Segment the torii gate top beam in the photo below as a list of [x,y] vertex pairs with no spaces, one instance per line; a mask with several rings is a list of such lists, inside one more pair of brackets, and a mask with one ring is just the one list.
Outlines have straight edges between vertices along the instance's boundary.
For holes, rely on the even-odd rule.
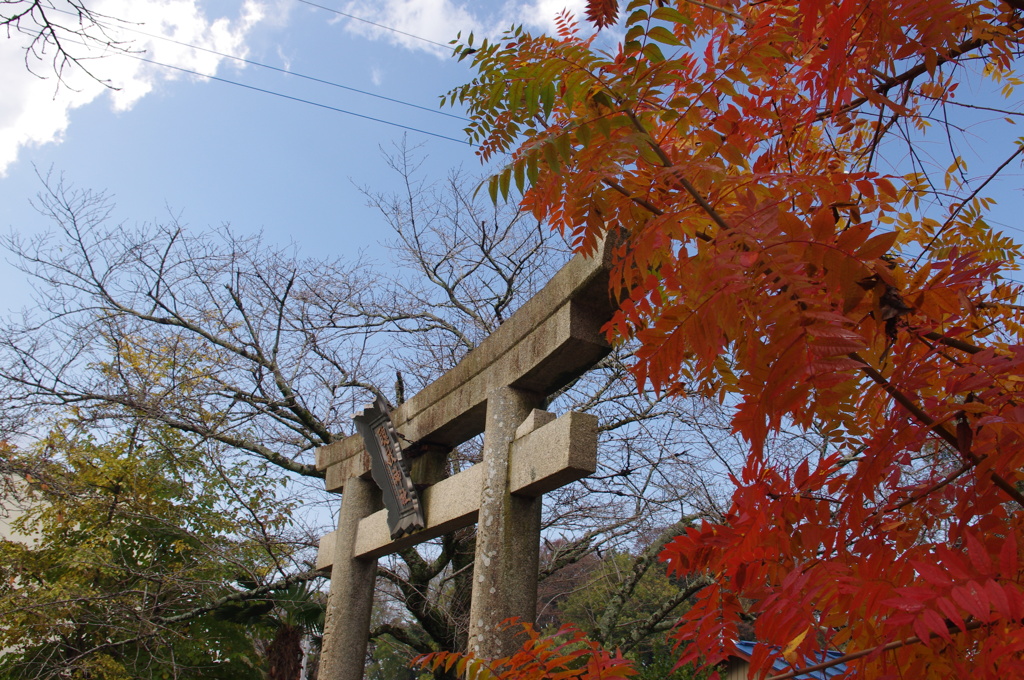
[[[408,440],[453,447],[482,432],[484,428],[487,394],[492,388],[505,385],[540,394],[551,394],[582,374],[611,350],[599,327],[613,314],[608,285],[611,239],[607,239],[593,258],[574,257],[534,296],[453,368],[396,409],[392,414],[394,425]],[[350,477],[366,477],[370,471],[370,462],[360,435],[354,435],[317,449],[317,469],[326,470],[327,491],[339,491]]]

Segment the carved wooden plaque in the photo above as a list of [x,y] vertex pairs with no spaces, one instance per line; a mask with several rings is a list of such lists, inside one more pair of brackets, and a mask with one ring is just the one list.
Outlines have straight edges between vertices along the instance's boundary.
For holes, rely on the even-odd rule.
[[425,520],[419,497],[409,473],[409,465],[401,448],[398,436],[391,419],[389,409],[385,401],[378,397],[375,403],[353,417],[371,460],[371,473],[374,480],[381,489],[383,500],[388,512],[388,524],[392,539],[423,529]]

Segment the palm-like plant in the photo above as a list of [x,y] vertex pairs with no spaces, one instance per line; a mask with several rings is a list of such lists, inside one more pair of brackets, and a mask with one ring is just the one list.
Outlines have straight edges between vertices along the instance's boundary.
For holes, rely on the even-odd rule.
[[311,640],[314,650],[318,650],[322,638],[326,604],[323,594],[306,581],[292,584],[286,589],[275,591],[265,599],[247,602],[221,608],[216,614],[218,618],[248,625],[258,626],[274,630],[274,636],[265,651],[267,663],[267,680],[301,680],[303,654],[302,641],[307,638]]

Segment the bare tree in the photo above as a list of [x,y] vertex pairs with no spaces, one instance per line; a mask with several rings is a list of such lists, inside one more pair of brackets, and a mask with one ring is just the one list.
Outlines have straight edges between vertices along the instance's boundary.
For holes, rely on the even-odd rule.
[[[257,237],[239,237],[227,228],[196,234],[174,219],[156,226],[111,224],[112,206],[103,195],[77,189],[57,179],[47,184],[37,206],[56,228],[51,235],[28,240],[8,236],[4,243],[36,285],[37,307],[0,332],[0,387],[25,436],[55,409],[73,407],[84,421],[99,424],[145,419],[282,471],[292,480],[287,488],[312,509],[330,501],[313,463],[314,449],[351,433],[349,414],[378,394],[397,405],[451,367],[533,295],[571,255],[565,243],[545,226],[512,208],[476,199],[473,182],[455,172],[438,183],[424,181],[413,151],[399,145],[387,158],[398,179],[398,192],[364,192],[393,230],[390,267],[361,260],[299,258],[295,249],[272,248]],[[695,517],[714,516],[722,502],[720,482],[743,454],[714,404],[640,394],[627,371],[629,347],[621,347],[551,400],[551,410],[584,410],[599,415],[601,430],[598,474],[546,497],[544,527],[550,543],[540,576],[544,579],[592,555],[614,550],[630,556],[634,577],[622,579],[592,633],[606,642],[623,645],[665,629],[696,584],[679,584],[679,592],[639,622],[622,622],[638,582],[657,567],[657,547]],[[466,529],[381,561],[380,596],[409,614],[382,619],[372,635],[389,637],[417,651],[464,649],[475,531]],[[448,462],[451,473],[478,459],[479,441],[461,445]],[[312,513],[293,541],[312,545],[323,530]],[[298,557],[274,576],[283,579],[304,569]]]
[[0,29],[5,29],[8,39],[20,37],[24,40],[24,59],[27,70],[40,77],[48,77],[39,67],[53,72],[59,85],[63,83],[69,70],[80,69],[91,78],[110,88],[110,83],[94,74],[87,65],[88,61],[96,58],[94,48],[100,48],[104,51],[128,51],[131,47],[111,33],[111,25],[120,20],[98,13],[83,0],[0,0]]
[[[601,435],[598,474],[546,496],[544,523],[545,536],[560,537],[546,553],[540,576],[543,580],[604,549],[633,553],[635,578],[623,580],[599,626],[590,632],[597,638],[626,648],[669,627],[678,609],[700,584],[689,584],[640,622],[627,625],[622,619],[638,581],[657,567],[659,548],[693,518],[715,516],[723,500],[719,494],[730,468],[719,461],[741,456],[742,444],[733,437],[717,405],[693,400],[660,398],[639,393],[626,368],[630,348],[618,347],[598,366],[549,400],[552,411],[580,410],[599,414]],[[365,319],[377,319],[384,327],[394,323],[393,332],[413,333],[417,339],[400,357],[419,388],[455,363],[528,299],[569,257],[568,247],[541,224],[508,208],[474,200],[471,185],[455,174],[440,186],[426,186],[417,180],[417,166],[401,149],[388,160],[400,179],[401,191],[388,194],[365,192],[397,234],[392,246],[395,258],[414,273],[361,310]],[[418,652],[465,647],[474,532],[470,530],[443,538],[425,551],[407,550],[382,562],[383,594],[414,614],[416,626],[382,623],[372,632],[375,637],[387,635]],[[453,462],[475,463],[479,441],[461,446]]]

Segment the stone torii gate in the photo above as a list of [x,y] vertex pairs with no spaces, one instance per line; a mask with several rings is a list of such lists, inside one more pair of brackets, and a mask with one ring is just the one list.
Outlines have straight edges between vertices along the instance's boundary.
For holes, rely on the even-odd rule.
[[[429,452],[412,461],[412,475],[417,484],[431,484],[422,491],[425,527],[392,540],[378,488],[370,478],[371,463],[362,438],[357,434],[318,449],[317,468],[326,471],[326,490],[343,492],[337,530],[321,539],[316,567],[332,575],[319,673],[320,680],[360,680],[363,675],[378,558],[476,522],[478,526],[470,610],[469,649],[481,658],[509,655],[515,644],[515,631],[498,632],[498,623],[513,616],[531,622],[535,620],[542,494],[592,473],[596,465],[597,418],[573,411],[558,418],[535,407],[598,362],[611,350],[600,331],[613,312],[608,289],[608,264],[611,245],[604,243],[595,258],[575,257],[539,292],[452,369],[392,412],[392,421],[401,438]],[[445,457],[453,447],[484,432],[482,462],[443,480]]]

